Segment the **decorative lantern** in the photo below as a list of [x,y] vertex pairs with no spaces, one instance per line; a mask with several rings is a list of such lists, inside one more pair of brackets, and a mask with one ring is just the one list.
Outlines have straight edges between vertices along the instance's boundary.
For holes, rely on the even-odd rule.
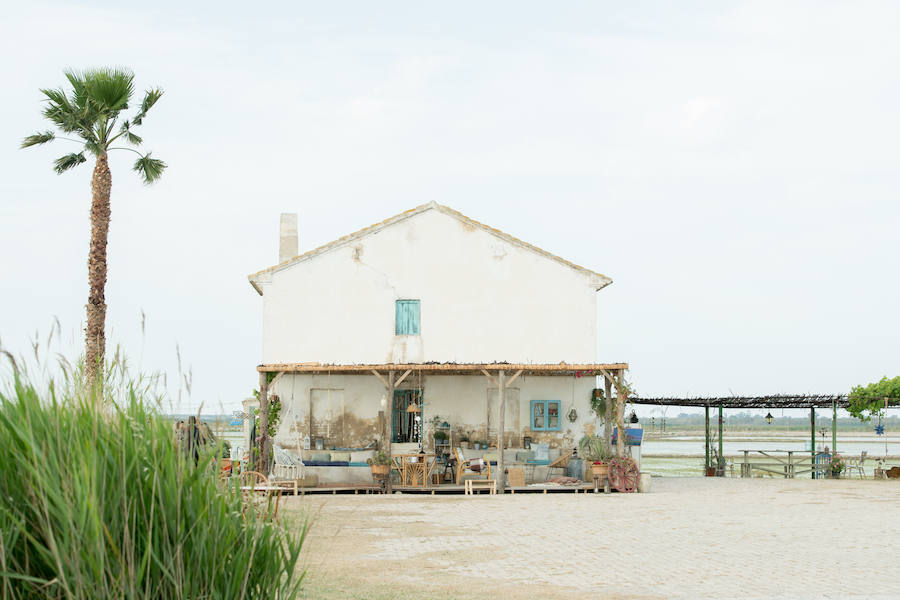
[[768,425],[771,425],[774,419],[773,415],[769,411],[765,417],[765,420]]

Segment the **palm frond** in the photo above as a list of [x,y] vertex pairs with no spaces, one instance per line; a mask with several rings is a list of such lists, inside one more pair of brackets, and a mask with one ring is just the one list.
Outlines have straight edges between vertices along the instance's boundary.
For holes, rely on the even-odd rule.
[[139,111],[133,119],[133,125],[141,125],[144,118],[151,107],[160,99],[164,92],[161,89],[158,88],[149,90],[146,92]]
[[125,139],[130,143],[136,146],[140,145],[143,141],[141,137],[133,133],[129,130],[124,133]]
[[162,90],[158,88],[154,89],[148,90],[145,94],[141,107],[141,112],[146,114],[153,105],[160,99],[163,94]]
[[64,74],[72,87],[72,92],[70,98],[70,104],[84,111],[88,109],[88,95],[86,89],[84,76],[73,70],[66,70]]
[[82,100],[76,100],[73,94],[73,101],[68,98],[63,90],[44,89],[40,90],[46,96],[47,105],[43,111],[43,115],[65,132],[76,132],[83,136],[85,132],[91,130],[96,117],[91,111],[86,100],[86,107],[80,107],[72,102]]
[[133,80],[135,75],[126,69],[111,68],[86,70],[83,74],[84,88],[87,96],[94,109],[100,113],[111,117],[127,107],[134,90]]
[[54,161],[54,168],[57,173],[60,174],[82,163],[87,162],[83,152],[79,153],[74,153],[66,155]]
[[55,139],[55,135],[52,131],[47,131],[42,133],[38,133],[24,138],[20,148],[25,148],[45,143]]
[[147,153],[146,155],[139,158],[134,162],[133,170],[141,174],[145,184],[150,184],[159,179],[162,173],[166,167],[166,163],[159,159],[151,158],[151,153]]

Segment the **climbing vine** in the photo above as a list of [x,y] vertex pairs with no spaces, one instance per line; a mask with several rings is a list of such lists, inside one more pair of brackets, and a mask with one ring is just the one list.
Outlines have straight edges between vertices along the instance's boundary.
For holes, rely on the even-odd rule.
[[847,409],[851,415],[863,421],[867,421],[882,414],[885,407],[886,400],[895,404],[900,398],[900,376],[890,379],[883,377],[880,381],[863,386],[854,386],[848,398],[849,402]]

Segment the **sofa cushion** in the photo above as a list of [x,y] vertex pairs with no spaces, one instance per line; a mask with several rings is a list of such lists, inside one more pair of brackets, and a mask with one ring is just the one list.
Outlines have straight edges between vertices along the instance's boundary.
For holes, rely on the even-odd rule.
[[526,462],[534,460],[536,454],[531,450],[521,450],[516,452],[516,462]]
[[309,461],[318,463],[325,462],[331,462],[331,453],[328,451],[311,451]]
[[331,457],[330,460],[334,462],[349,462],[351,459],[351,454],[349,451],[341,452],[335,451],[330,452]]

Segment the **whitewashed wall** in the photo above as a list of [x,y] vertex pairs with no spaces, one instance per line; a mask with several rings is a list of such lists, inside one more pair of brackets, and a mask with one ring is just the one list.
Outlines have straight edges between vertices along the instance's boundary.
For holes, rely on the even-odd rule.
[[[264,293],[262,363],[315,361],[320,363],[487,362],[500,361],[546,363],[595,361],[596,350],[596,294],[589,275],[505,240],[435,209],[421,212],[362,239],[274,271],[259,284]],[[398,298],[421,300],[421,336],[394,336],[395,302]]]
[[[320,409],[320,415],[330,411],[332,428],[341,427],[340,414],[346,414],[345,447],[364,447],[368,442],[379,440],[380,436],[376,423],[385,391],[382,383],[372,375],[293,375],[285,374],[273,387],[272,392],[280,397],[282,402],[282,418],[276,438],[277,443],[292,448],[310,432],[309,410],[313,396],[317,395],[317,405],[323,406],[330,400],[331,407]],[[555,448],[573,448],[584,433],[598,433],[603,429],[590,409],[590,393],[594,386],[594,377],[524,376],[515,381],[507,397],[511,402],[518,395],[518,410],[508,406],[506,427],[508,447],[521,447],[521,436],[528,435],[536,441],[547,441]],[[435,414],[450,423],[454,432],[471,430],[480,438],[484,438],[488,417],[488,397],[491,385],[485,376],[418,376],[410,375],[400,388],[422,388],[425,405],[423,421],[428,422]],[[530,400],[559,400],[561,404],[561,430],[553,432],[530,432]],[[573,406],[579,416],[573,423],[568,420],[566,415]],[[518,423],[508,420],[516,412],[519,416]],[[497,419],[496,412],[490,419]]]

